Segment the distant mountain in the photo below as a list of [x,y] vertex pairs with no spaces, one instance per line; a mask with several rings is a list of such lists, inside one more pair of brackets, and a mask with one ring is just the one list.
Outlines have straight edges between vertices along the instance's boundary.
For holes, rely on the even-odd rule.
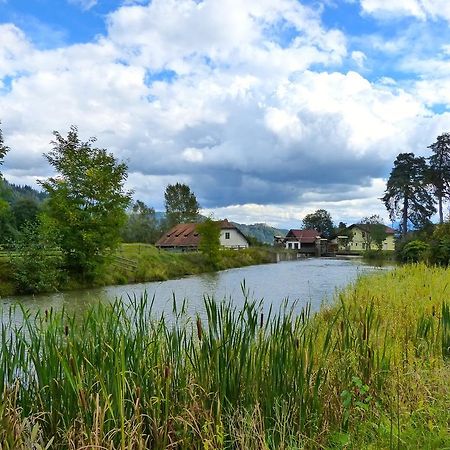
[[275,234],[276,235],[281,236],[285,236],[289,230],[279,229],[275,228],[263,223],[258,223],[249,225],[232,222],[243,234],[247,236],[252,237],[263,243],[268,244],[273,244]]

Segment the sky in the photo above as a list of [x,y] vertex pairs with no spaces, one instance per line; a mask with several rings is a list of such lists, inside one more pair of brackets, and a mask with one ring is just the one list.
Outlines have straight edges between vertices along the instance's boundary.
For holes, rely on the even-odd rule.
[[0,117],[5,143],[11,148],[2,167],[3,176],[11,182],[36,186],[38,181],[53,174],[43,154],[50,151],[53,130],[65,135],[73,124],[84,141],[95,135],[98,147],[107,149],[130,167],[127,188],[134,190],[134,197],[159,210],[164,210],[164,190],[168,183],[188,183],[206,214],[243,223],[263,222],[280,228],[300,227],[303,216],[318,209],[328,209],[335,222],[353,223],[375,213],[390,222],[381,198],[396,156],[403,151],[427,157],[429,147],[441,133],[450,131],[450,0],[4,0],[0,0]]

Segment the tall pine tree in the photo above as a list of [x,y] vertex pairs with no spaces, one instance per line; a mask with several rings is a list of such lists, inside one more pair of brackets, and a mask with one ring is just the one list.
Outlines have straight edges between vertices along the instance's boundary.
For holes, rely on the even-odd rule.
[[443,213],[443,200],[450,198],[450,133],[444,133],[437,137],[436,142],[429,146],[433,153],[428,159],[430,168],[430,180],[433,187],[434,194],[438,201],[439,222],[442,224],[444,220]]
[[401,232],[402,236],[406,235],[408,227],[408,220],[416,228],[420,228],[429,222],[429,218],[436,212],[432,196],[430,192],[428,169],[426,161],[423,157],[417,157],[412,153],[402,153],[397,156],[387,184],[385,194],[381,199],[389,212],[391,220],[401,218]]

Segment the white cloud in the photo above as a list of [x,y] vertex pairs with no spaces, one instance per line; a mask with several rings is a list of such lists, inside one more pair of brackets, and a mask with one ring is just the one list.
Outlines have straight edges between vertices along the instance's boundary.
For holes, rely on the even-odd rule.
[[440,18],[450,21],[450,2],[447,0],[386,0],[360,0],[363,11],[369,14],[373,14],[383,17],[392,17],[411,16],[421,20],[432,19],[432,20]]
[[[446,118],[440,115],[438,120],[424,105],[433,100],[433,91],[437,86],[443,94],[449,84],[419,84],[400,87],[392,80],[370,81],[354,71],[344,71],[340,65],[347,57],[347,41],[342,32],[324,27],[318,14],[294,0],[206,0],[200,3],[192,0],[155,0],[145,6],[137,2],[120,8],[108,17],[108,33],[92,42],[43,51],[36,48],[19,28],[10,24],[0,26],[0,80],[4,86],[0,94],[0,107],[3,131],[8,144],[13,150],[7,155],[3,172],[14,182],[48,175],[50,170],[41,154],[49,151],[52,129],[65,133],[71,124],[78,125],[82,138],[97,136],[99,146],[106,147],[128,162],[130,169],[129,186],[135,190],[135,195],[158,209],[163,207],[162,199],[165,186],[176,181],[186,182],[192,186],[203,206],[239,221],[292,221],[320,207],[328,208],[338,220],[363,217],[369,211],[380,214],[384,175],[399,151],[414,151],[426,147]],[[359,65],[365,64],[371,55],[356,49],[349,56]],[[289,40],[281,30],[286,28],[296,31]]]
[[84,10],[89,10],[93,7],[98,3],[98,0],[68,0],[69,3],[74,4],[79,6]]

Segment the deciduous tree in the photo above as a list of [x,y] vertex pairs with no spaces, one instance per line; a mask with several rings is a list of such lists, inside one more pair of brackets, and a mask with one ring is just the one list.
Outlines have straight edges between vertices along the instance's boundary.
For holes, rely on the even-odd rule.
[[444,133],[438,136],[436,142],[429,146],[433,153],[428,159],[430,167],[430,178],[433,188],[434,194],[438,201],[439,221],[441,225],[444,221],[443,208],[443,201],[449,198],[450,194],[450,133]]
[[321,233],[324,237],[328,238],[334,233],[334,228],[331,216],[329,212],[323,209],[319,209],[313,213],[306,215],[303,221],[303,229],[313,229]]
[[207,218],[203,223],[197,225],[197,231],[200,237],[199,249],[207,258],[212,265],[216,266],[219,260],[220,256],[220,235],[221,231],[219,226],[217,222],[213,221],[211,218]]
[[120,232],[126,220],[125,210],[130,201],[130,192],[125,191],[124,184],[127,177],[127,166],[123,163],[118,163],[114,156],[105,150],[93,147],[94,137],[83,143],[79,138],[77,128],[72,125],[66,139],[59,132],[54,132],[53,148],[45,157],[58,174],[40,183],[48,194],[46,214],[46,222],[57,229],[61,238],[60,246],[64,254],[67,267],[72,273],[79,274],[84,279],[93,279],[109,255],[116,249],[120,241]]
[[383,219],[378,215],[374,215],[363,218],[360,223],[365,227],[365,231],[364,238],[367,250],[371,250],[373,242],[376,245],[378,250],[381,250],[384,240],[387,238],[386,227],[383,222]]
[[150,207],[138,199],[133,205],[131,210],[128,215],[127,222],[124,228],[122,235],[125,242],[144,243],[155,243],[160,234],[159,225],[154,208]]
[[[0,129],[0,165],[2,165],[4,157],[9,150],[9,147],[6,146],[4,142],[3,136],[1,128]],[[0,179],[1,177],[1,172],[0,174]],[[0,124],[1,126],[1,121]]]
[[198,219],[200,206],[195,195],[191,190],[189,186],[185,184],[177,183],[174,185],[169,185],[167,186],[164,194],[165,198],[166,216],[167,228],[170,228],[179,223],[196,222]]
[[436,212],[430,190],[427,165],[424,157],[417,157],[412,153],[402,153],[397,156],[387,184],[385,194],[381,199],[389,212],[391,220],[401,217],[401,230],[402,236],[406,235],[408,227],[408,220],[416,228],[420,228],[428,223],[431,216]]

